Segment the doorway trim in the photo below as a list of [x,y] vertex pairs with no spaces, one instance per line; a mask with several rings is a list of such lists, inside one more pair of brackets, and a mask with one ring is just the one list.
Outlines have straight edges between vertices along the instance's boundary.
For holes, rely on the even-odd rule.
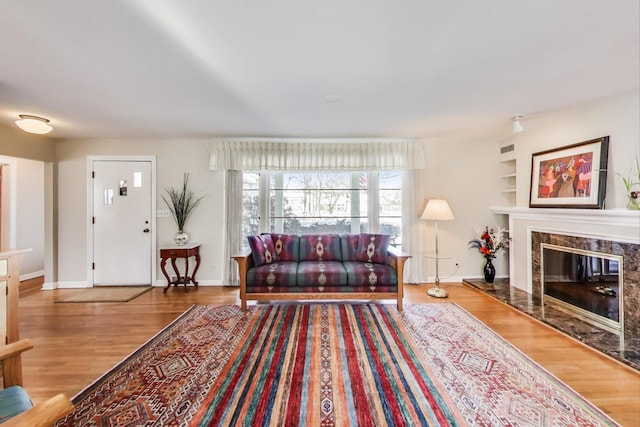
[[94,281],[92,265],[93,261],[93,245],[94,241],[92,220],[93,212],[93,183],[92,174],[94,161],[146,161],[150,162],[151,168],[151,205],[152,209],[151,216],[151,268],[151,285],[155,286],[157,281],[156,276],[157,269],[156,218],[156,156],[152,155],[115,155],[111,156],[107,155],[89,155],[87,158],[87,212],[86,217],[87,233],[86,231],[87,238],[86,287],[94,287]]

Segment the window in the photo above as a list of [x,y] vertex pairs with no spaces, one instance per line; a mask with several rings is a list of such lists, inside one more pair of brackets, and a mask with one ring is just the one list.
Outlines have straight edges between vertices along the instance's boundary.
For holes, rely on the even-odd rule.
[[397,246],[401,245],[401,172],[396,171],[376,172],[244,172],[243,177],[243,237],[261,232],[277,232],[291,234],[336,233],[341,234],[367,232],[378,232],[390,235],[392,245]]

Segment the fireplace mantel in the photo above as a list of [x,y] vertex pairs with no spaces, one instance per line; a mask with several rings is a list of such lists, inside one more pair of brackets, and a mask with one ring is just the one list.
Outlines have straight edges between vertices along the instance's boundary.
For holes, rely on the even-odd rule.
[[495,214],[508,215],[509,233],[511,240],[509,255],[509,273],[510,285],[532,294],[531,245],[531,232],[536,231],[588,238],[608,240],[636,244],[640,244],[640,211],[622,209],[602,210],[580,209],[534,208],[514,207],[493,207],[489,210]]
[[[496,214],[503,214],[519,218],[528,218],[545,221],[554,221],[576,223],[576,222],[596,224],[611,224],[627,226],[640,230],[640,211],[629,210],[625,209],[608,209],[603,210],[593,209],[575,209],[541,208],[508,207],[497,206],[499,207],[491,207],[490,211]],[[636,239],[640,239],[636,232]]]

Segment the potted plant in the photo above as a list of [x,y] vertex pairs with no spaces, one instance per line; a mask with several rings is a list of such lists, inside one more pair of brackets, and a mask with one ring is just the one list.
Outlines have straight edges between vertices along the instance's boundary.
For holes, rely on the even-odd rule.
[[622,176],[621,174],[617,173],[621,178],[625,187],[627,193],[628,201],[627,208],[633,210],[640,210],[640,204],[638,199],[640,196],[640,191],[634,191],[635,186],[640,186],[640,159],[637,154],[635,160],[636,164],[635,177],[632,173],[632,169],[630,169],[626,177]]
[[477,238],[468,242],[469,248],[477,248],[486,261],[483,270],[485,281],[489,286],[488,289],[494,289],[492,285],[495,277],[495,268],[492,263],[492,259],[496,258],[497,252],[504,252],[509,246],[509,239],[506,235],[506,229],[498,227],[494,229],[487,226],[483,229],[479,228],[478,226],[474,226],[474,230],[477,236]]
[[185,226],[186,222],[204,197],[204,196],[197,197],[193,191],[189,187],[189,174],[184,172],[183,184],[181,188],[165,188],[168,195],[168,200],[164,195],[162,198],[169,209],[178,227],[178,231],[174,238],[177,245],[182,246],[186,244],[189,238],[188,234],[185,233]]

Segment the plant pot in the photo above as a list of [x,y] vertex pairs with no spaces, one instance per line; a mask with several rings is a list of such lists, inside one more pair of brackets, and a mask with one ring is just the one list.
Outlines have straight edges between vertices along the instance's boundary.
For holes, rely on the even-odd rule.
[[175,234],[174,239],[175,243],[179,246],[182,246],[186,245],[189,239],[189,235],[183,231],[181,231],[183,230],[179,231]]
[[632,210],[640,210],[640,202],[638,196],[639,192],[633,191],[628,196],[628,200],[627,209]]
[[488,284],[492,284],[494,282],[495,276],[495,268],[493,264],[492,263],[491,258],[486,258],[486,263],[483,270],[485,282]]

